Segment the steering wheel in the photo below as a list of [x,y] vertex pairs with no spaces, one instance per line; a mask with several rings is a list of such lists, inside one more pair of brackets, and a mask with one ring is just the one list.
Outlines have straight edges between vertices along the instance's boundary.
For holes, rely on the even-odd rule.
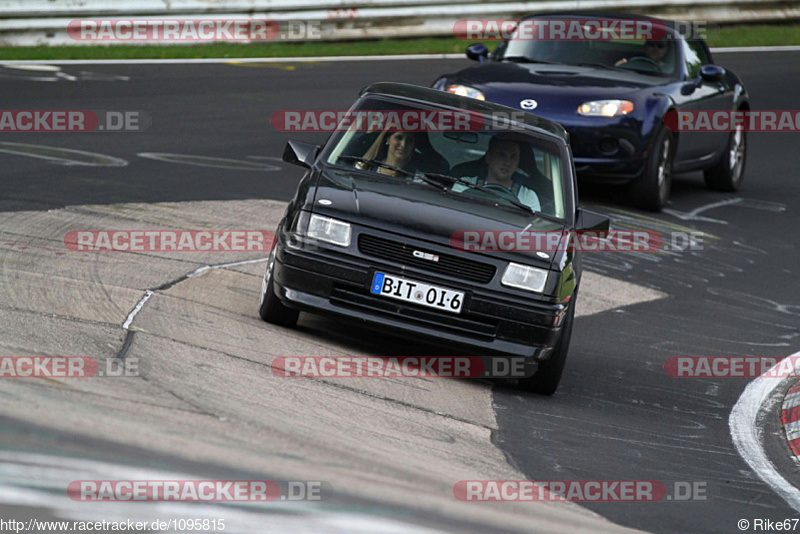
[[482,186],[485,189],[493,191],[516,201],[518,201],[517,195],[513,193],[510,189],[499,184],[491,183],[493,184],[486,184]]
[[654,60],[648,57],[640,56],[636,56],[629,59],[626,63],[628,64],[636,62],[643,62],[648,64],[654,67],[659,73],[662,70],[660,65]]

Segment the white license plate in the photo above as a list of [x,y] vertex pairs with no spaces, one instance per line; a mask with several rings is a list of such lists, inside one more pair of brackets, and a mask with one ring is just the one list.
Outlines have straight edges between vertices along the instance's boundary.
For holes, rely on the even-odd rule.
[[397,277],[383,273],[375,272],[371,288],[371,293],[446,311],[456,313],[460,313],[464,300],[464,292],[456,291],[435,286],[412,280]]

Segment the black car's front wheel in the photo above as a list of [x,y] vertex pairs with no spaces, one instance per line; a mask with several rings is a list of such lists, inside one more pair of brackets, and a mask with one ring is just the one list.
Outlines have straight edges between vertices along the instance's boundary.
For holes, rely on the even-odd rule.
[[561,333],[549,359],[540,363],[536,372],[533,376],[519,380],[519,387],[531,392],[548,396],[554,394],[560,383],[568,354],[574,319],[577,293],[572,296],[572,302],[564,320]]
[[719,191],[734,192],[738,190],[742,182],[744,175],[746,159],[746,132],[742,129],[738,129],[733,131],[729,137],[726,151],[715,166],[704,171],[705,184],[711,189]]
[[265,275],[262,281],[262,285],[260,297],[259,315],[265,321],[277,325],[290,327],[295,325],[299,316],[299,311],[287,307],[283,305],[275,294],[273,276],[275,260],[277,248],[277,243],[272,250],[268,260]]
[[673,137],[670,131],[663,127],[657,132],[642,176],[633,182],[633,193],[638,204],[645,209],[652,211],[660,211],[667,204],[671,190],[673,157]]

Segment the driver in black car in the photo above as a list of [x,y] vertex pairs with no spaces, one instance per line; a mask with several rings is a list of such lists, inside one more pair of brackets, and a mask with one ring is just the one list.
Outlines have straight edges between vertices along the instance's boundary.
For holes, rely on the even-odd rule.
[[[657,64],[662,70],[666,65],[664,59],[668,51],[668,42],[665,40],[660,40],[658,41],[646,41],[644,45],[644,56]],[[616,62],[614,66],[619,66],[629,61],[629,59],[623,58]],[[639,58],[643,56],[635,56]],[[636,58],[635,57],[630,59],[632,60]]]
[[[480,186],[485,186],[499,185],[509,190],[524,204],[536,211],[540,211],[541,207],[538,195],[532,190],[522,184],[523,175],[518,170],[520,159],[520,149],[519,142],[496,137],[491,137],[485,157],[487,166],[486,176],[465,177],[464,179],[472,182]],[[466,185],[457,184],[452,187],[456,191],[462,191],[467,189]]]

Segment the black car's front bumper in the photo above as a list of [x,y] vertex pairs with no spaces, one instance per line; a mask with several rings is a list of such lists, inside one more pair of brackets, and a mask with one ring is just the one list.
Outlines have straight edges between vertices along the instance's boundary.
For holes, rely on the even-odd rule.
[[[334,315],[401,330],[439,342],[446,342],[487,352],[532,357],[538,360],[547,358],[558,339],[562,319],[568,303],[552,303],[529,298],[499,295],[489,287],[460,283],[456,279],[353,254],[340,252],[335,248],[312,248],[289,246],[280,238],[273,273],[274,292],[284,305],[305,311]],[[439,286],[465,291],[465,300],[460,314],[445,312],[372,294],[370,288],[376,270]]]

